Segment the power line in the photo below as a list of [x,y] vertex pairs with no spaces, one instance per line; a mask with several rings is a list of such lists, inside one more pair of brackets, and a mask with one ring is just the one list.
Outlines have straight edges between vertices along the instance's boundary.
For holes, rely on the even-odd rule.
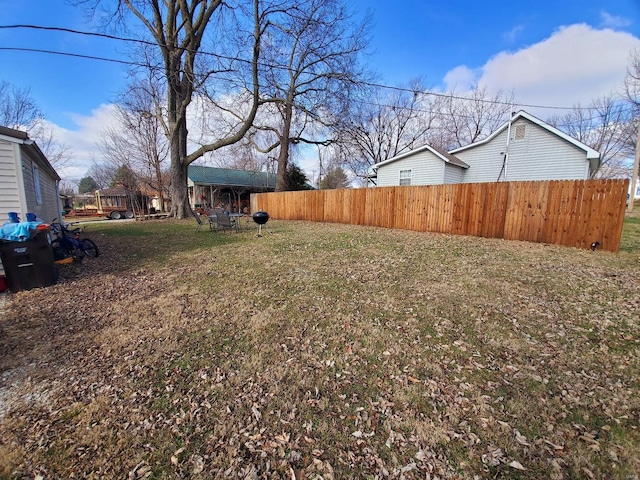
[[[137,38],[125,37],[101,33],[83,31],[68,28],[23,24],[0,25],[0,29],[30,29],[50,31],[56,31],[126,42],[132,42],[155,47],[164,47],[168,45]],[[515,105],[525,108],[530,108],[556,110],[590,110],[592,107],[585,107],[529,104],[496,100],[477,99],[450,94],[429,91],[416,92],[423,95],[465,101],[474,101],[508,106]],[[5,47],[0,47],[0,50],[9,50],[24,51],[53,54],[88,59],[105,61],[127,65],[144,67],[159,68],[137,62],[127,61],[95,56],[61,52],[48,50]],[[232,57],[204,50],[195,51],[187,49],[183,51],[215,57],[222,60],[251,64],[251,60],[236,57]],[[407,93],[416,94],[415,90],[405,87],[392,86],[379,83],[362,81],[362,85],[370,87]],[[259,62],[260,67],[289,70],[284,66]]]
[[0,50],[5,51],[18,51],[36,53],[42,53],[63,56],[94,60],[109,62],[127,65],[154,68],[159,68],[149,65],[135,62],[96,56],[73,53],[55,51],[51,50],[16,47],[0,47]]

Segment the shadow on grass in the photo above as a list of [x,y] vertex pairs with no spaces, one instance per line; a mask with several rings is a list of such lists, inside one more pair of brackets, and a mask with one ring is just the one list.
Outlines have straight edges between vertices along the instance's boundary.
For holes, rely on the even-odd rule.
[[[189,220],[156,220],[158,221],[117,223],[98,223],[87,225],[84,236],[98,240],[100,236],[108,237],[111,245],[116,251],[112,267],[117,271],[124,271],[144,265],[153,264],[165,264],[173,258],[176,254],[203,251],[203,255],[211,249],[220,250],[227,248],[241,248],[255,236],[253,229],[245,228],[238,232],[213,231],[207,228],[196,231],[195,221]],[[119,245],[124,247],[118,252]]]

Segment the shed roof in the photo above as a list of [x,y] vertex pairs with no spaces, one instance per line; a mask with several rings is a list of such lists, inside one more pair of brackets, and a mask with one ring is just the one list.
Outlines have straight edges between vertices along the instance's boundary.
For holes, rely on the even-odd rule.
[[276,175],[272,173],[240,170],[236,169],[220,168],[195,165],[188,165],[188,178],[195,184],[234,187],[240,187],[270,189],[274,189],[276,182]]
[[6,127],[0,125],[0,137],[11,142],[20,144],[23,149],[29,152],[37,158],[44,167],[48,170],[51,177],[57,180],[61,179],[45,155],[34,141],[30,139],[27,132]]
[[453,155],[439,148],[429,145],[425,145],[416,149],[394,157],[373,165],[374,172],[379,167],[416,154],[425,151],[429,151],[436,156],[447,163],[463,168],[469,168],[469,165],[464,162]]

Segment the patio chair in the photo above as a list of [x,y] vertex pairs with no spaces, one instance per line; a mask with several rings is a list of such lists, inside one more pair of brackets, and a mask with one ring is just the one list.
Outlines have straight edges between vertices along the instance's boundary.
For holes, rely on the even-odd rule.
[[209,229],[213,231],[213,226],[212,222],[210,218],[205,218],[198,213],[197,212],[193,212],[195,218],[197,222],[196,232],[200,231],[203,225],[209,225]]
[[218,230],[236,230],[236,224],[228,215],[223,212],[215,212],[216,221]]

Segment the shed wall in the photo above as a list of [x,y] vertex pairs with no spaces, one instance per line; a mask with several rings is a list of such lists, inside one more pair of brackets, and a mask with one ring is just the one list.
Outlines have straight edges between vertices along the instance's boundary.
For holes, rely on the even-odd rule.
[[399,176],[401,170],[411,170],[412,174],[411,185],[431,185],[442,184],[444,180],[444,161],[434,155],[429,151],[423,151],[391,163],[382,167],[378,170],[377,185],[382,187],[385,186],[399,186]]
[[13,211],[20,212],[21,210],[19,191],[16,169],[15,152],[18,148],[17,145],[14,151],[14,144],[0,139],[0,224],[8,220],[8,212]]

